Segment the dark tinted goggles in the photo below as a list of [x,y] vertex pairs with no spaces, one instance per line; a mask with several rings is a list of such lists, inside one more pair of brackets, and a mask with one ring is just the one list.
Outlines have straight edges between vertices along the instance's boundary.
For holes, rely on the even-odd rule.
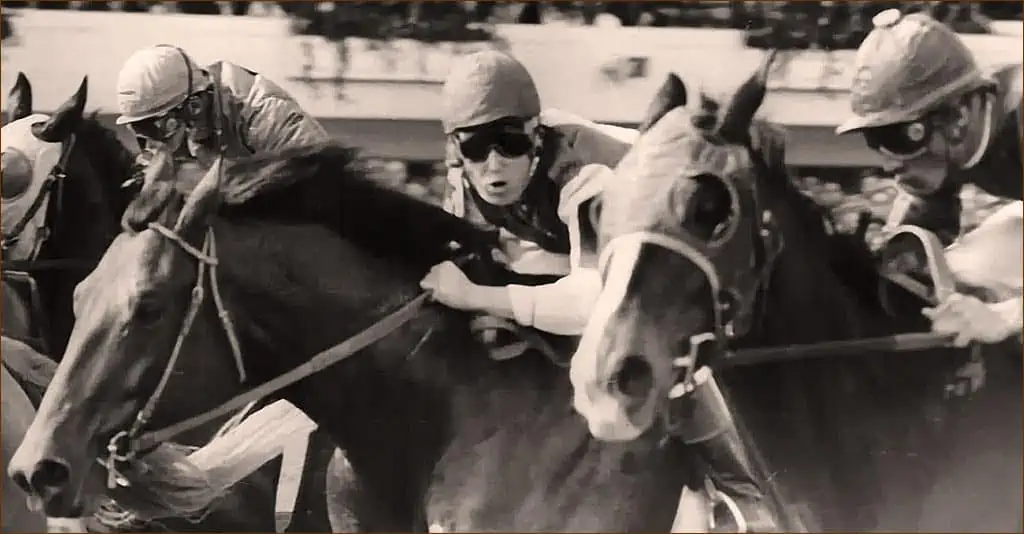
[[128,123],[128,126],[136,135],[155,140],[165,140],[172,135],[174,126],[171,114],[167,114],[159,116]]
[[505,128],[501,129],[489,129],[477,131],[462,139],[457,141],[459,150],[462,156],[469,161],[478,163],[486,160],[492,149],[504,158],[517,158],[528,154],[533,148],[533,139],[523,131],[516,129]]
[[917,120],[863,130],[864,138],[869,148],[899,159],[912,159],[918,157],[927,151],[932,139],[933,127],[929,120]]

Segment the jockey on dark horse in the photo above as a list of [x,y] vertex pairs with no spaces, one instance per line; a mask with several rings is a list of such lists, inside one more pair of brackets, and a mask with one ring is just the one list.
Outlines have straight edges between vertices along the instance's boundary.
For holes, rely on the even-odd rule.
[[[117,80],[119,116],[117,124],[126,125],[134,132],[144,149],[137,162],[143,170],[157,151],[171,151],[180,171],[184,165],[197,165],[200,177],[220,156],[229,159],[271,153],[329,142],[331,138],[323,126],[300,106],[295,99],[279,86],[261,75],[227,61],[221,61],[202,67],[179,47],[168,45],[158,45],[137,50],[123,65]],[[304,465],[317,468],[315,455],[320,453],[324,433],[316,430],[309,440]],[[295,502],[300,507],[322,487],[323,477],[314,482],[303,483]],[[290,527],[300,531],[318,528],[313,517],[307,513],[298,514]],[[306,419],[307,415],[292,406],[295,418]]]
[[126,61],[118,76],[117,87],[120,116],[116,124],[126,125],[144,142],[146,151],[171,150],[176,156],[193,160],[205,169],[219,156],[230,158],[273,152],[330,141],[330,136],[318,121],[302,109],[293,97],[276,84],[261,75],[227,61],[221,61],[202,67],[180,48],[168,45],[159,45],[139,50]]
[[[590,203],[601,191],[602,185],[637,136],[634,131],[598,124],[555,110],[542,110],[538,91],[527,69],[514,58],[494,50],[462,56],[452,67],[442,92],[442,122],[447,139],[449,174],[445,209],[455,214],[496,228],[507,279],[478,284],[451,261],[436,265],[421,283],[438,302],[500,321],[509,321],[575,341],[585,324],[602,285],[594,260],[596,245],[592,236]],[[675,445],[703,458],[718,489],[737,503],[748,525],[759,532],[777,529],[736,432],[723,431],[701,440],[673,440]],[[727,406],[702,406],[710,413],[728,413]],[[687,429],[697,436],[703,429]]]
[[896,10],[886,10],[875,17],[875,27],[857,51],[851,107],[855,116],[839,127],[837,133],[860,131],[869,146],[898,167],[897,180],[900,193],[887,226],[911,224],[936,232],[947,244],[960,234],[960,189],[970,183],[993,195],[1014,200],[946,251],[953,268],[977,272],[955,272],[959,278],[983,279],[1017,296],[990,304],[971,296],[955,294],[935,308],[924,310],[938,333],[956,334],[960,347],[972,342],[997,343],[1020,334],[1022,327],[1021,278],[1021,142],[1022,134],[1020,65],[1005,66],[991,73],[982,72],[970,50],[953,30],[922,13],[903,16]]

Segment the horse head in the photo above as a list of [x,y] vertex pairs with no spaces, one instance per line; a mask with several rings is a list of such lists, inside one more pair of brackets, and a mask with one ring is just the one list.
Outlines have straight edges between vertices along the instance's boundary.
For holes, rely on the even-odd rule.
[[618,166],[601,197],[600,211],[596,214],[604,288],[574,356],[571,375],[575,393],[574,406],[587,419],[592,433],[601,440],[632,440],[651,427],[670,395],[678,397],[680,382],[698,380],[692,372],[707,364],[708,346],[717,346],[748,328],[754,299],[778,249],[771,213],[766,204],[763,184],[772,174],[785,173],[780,156],[769,153],[753,119],[765,93],[765,79],[772,56],[743,84],[726,107],[703,93],[695,105],[687,107],[687,95],[682,80],[671,74],[650,106],[638,140]]
[[[10,469],[15,481],[27,493],[41,499],[49,514],[68,515],[89,504],[89,481],[99,469],[96,457],[107,458],[108,445],[127,456],[146,453],[146,446],[135,447],[135,438],[152,430],[153,420],[180,421],[208,410],[256,385],[283,373],[362,328],[419,291],[418,280],[430,265],[451,256],[448,244],[459,235],[433,225],[471,226],[462,220],[401,192],[389,192],[361,174],[352,149],[316,146],[295,156],[262,155],[223,166],[219,160],[192,188],[182,184],[171,172],[150,176],[123,218],[124,232],[115,239],[94,270],[76,289],[75,304],[78,317],[70,342],[33,425]],[[385,260],[364,249],[414,262],[413,268]],[[168,169],[157,160],[152,168]]]
[[113,132],[83,113],[87,97],[87,79],[83,79],[77,91],[51,115],[32,113],[32,88],[27,78],[20,73],[9,99],[8,115],[12,120],[2,128],[3,232],[5,266],[28,272],[38,283],[41,308],[53,326],[48,345],[59,352],[66,342],[73,319],[70,301],[73,288],[96,262],[119,230],[118,221],[132,194],[119,185],[130,176],[134,155],[124,147]]

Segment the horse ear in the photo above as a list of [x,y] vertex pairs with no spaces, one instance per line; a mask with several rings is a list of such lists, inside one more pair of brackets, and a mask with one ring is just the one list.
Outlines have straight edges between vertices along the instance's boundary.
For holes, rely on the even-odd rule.
[[724,114],[718,130],[719,135],[726,140],[739,143],[746,141],[755,114],[764,100],[768,78],[772,65],[777,54],[777,50],[771,50],[765,56],[759,68],[738,89]]
[[673,109],[685,106],[687,102],[687,94],[685,85],[681,79],[674,73],[669,73],[665,81],[659,89],[656,95],[648,107],[645,116],[638,129],[640,133],[645,132],[666,114]]
[[25,117],[32,113],[33,105],[32,90],[31,85],[27,77],[22,72],[18,72],[16,81],[9,94],[8,105],[6,111],[9,121],[15,121]]
[[75,94],[70,97],[51,117],[48,121],[33,126],[32,132],[40,140],[53,143],[60,142],[69,137],[77,128],[82,118],[88,91],[88,77],[85,76]]
[[220,180],[223,169],[223,159],[221,155],[213,164],[188,197],[175,225],[174,231],[182,236],[189,235],[198,230],[206,227],[219,208],[221,201]]

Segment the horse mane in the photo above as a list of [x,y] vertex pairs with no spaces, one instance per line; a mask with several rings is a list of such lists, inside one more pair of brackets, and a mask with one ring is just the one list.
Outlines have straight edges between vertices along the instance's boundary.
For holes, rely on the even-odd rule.
[[785,168],[785,137],[781,129],[764,121],[755,121],[752,127],[751,149],[762,157],[768,172],[761,178],[768,181],[768,191],[779,196],[780,203],[795,220],[797,226],[803,231],[804,245],[824,261],[827,267],[862,305],[879,310],[881,306],[877,290],[881,280],[874,254],[865,240],[856,235],[832,230],[838,228],[834,214],[798,188]]
[[[371,254],[408,267],[423,275],[431,266],[453,257],[451,243],[455,242],[470,251],[483,252],[492,242],[492,234],[481,227],[449,213],[429,202],[376,180],[356,149],[334,142],[239,158],[226,164],[221,175],[219,217],[231,221],[261,221],[295,225],[312,224],[326,228]],[[147,185],[125,215],[126,227],[139,231],[174,203],[180,204],[183,196],[170,182],[157,181]]]

